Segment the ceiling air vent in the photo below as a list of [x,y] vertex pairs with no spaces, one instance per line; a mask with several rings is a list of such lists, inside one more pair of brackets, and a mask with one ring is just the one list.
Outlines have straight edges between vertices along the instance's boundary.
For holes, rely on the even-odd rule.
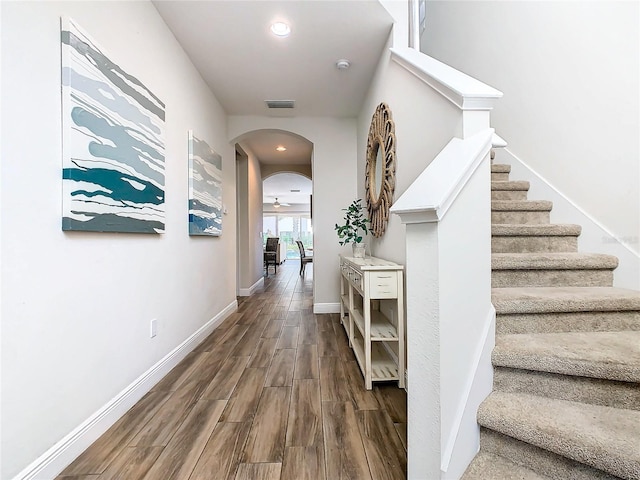
[[270,109],[293,109],[294,107],[295,101],[293,100],[265,100],[266,105]]

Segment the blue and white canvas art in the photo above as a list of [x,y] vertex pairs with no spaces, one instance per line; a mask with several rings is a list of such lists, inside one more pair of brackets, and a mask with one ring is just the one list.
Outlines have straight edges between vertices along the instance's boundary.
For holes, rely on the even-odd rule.
[[189,131],[189,235],[203,235],[220,236],[222,232],[222,159],[206,142],[194,136],[192,131]]
[[63,230],[108,232],[163,233],[165,226],[165,145],[164,138],[165,104],[134,76],[123,69],[103,52],[71,19],[63,19],[61,34],[62,59],[63,137]]

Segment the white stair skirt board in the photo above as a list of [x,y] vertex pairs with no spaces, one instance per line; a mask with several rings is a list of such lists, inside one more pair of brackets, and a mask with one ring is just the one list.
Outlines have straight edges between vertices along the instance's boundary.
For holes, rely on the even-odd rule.
[[340,313],[340,302],[336,303],[314,303],[313,310],[314,314]]
[[615,271],[614,286],[619,288],[640,289],[640,256],[573,202],[559,191],[544,178],[523,161],[506,148],[497,151],[493,164],[511,164],[511,179],[526,179],[530,182],[529,199],[542,199],[551,201],[553,205],[551,223],[556,224],[568,223],[582,225],[582,231],[578,241],[578,251],[603,253],[616,256],[619,260],[619,265]]
[[135,380],[115,397],[57,443],[16,476],[13,480],[52,480],[67,466],[72,462],[117,421],[157,383],[189,353],[195,349],[220,324],[239,306],[235,300],[219,313]]
[[253,293],[264,285],[264,277],[261,277],[259,280],[254,283],[251,287],[247,288],[240,288],[239,291],[239,296],[251,296]]
[[[476,413],[480,404],[492,392],[493,376],[493,369],[491,365],[491,353],[495,345],[495,330],[496,312],[492,305],[486,318],[482,334],[477,344],[471,371],[467,377],[464,393],[458,404],[452,428],[448,433],[441,460],[442,479],[454,478],[458,479],[465,471],[459,469],[461,465],[468,465],[474,457],[468,454],[473,451],[477,452],[479,448],[478,426],[476,420]],[[453,464],[458,468],[454,471],[449,471],[452,463],[452,458],[456,459]],[[456,454],[465,456],[468,458],[455,458]]]

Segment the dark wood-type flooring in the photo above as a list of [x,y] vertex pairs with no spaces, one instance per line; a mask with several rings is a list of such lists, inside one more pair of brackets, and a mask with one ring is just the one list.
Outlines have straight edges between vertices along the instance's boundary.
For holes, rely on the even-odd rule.
[[312,314],[312,265],[308,265],[304,278],[298,275],[299,261],[289,259],[273,275],[271,267],[263,289],[252,296],[239,298],[239,308],[101,437],[64,470],[58,479],[129,480],[200,480],[233,479],[237,480],[406,479],[406,394],[396,384],[375,384],[372,391],[365,390],[362,376],[337,314]]

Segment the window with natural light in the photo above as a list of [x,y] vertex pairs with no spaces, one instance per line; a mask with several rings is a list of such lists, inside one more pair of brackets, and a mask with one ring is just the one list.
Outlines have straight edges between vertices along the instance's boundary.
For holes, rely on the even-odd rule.
[[306,250],[313,248],[312,222],[309,214],[276,214],[271,213],[263,215],[263,244],[266,244],[266,238],[271,237],[279,237],[281,243],[286,244],[287,259],[296,259],[300,257],[298,248],[296,244],[296,240],[301,240]]

